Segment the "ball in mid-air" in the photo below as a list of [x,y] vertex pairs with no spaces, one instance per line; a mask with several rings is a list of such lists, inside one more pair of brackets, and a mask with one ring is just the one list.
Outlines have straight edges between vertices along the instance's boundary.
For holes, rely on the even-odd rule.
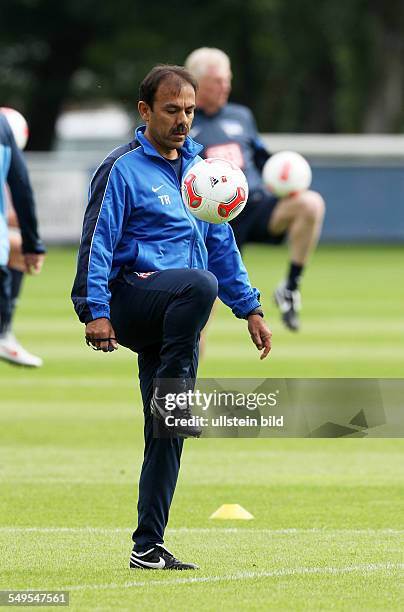
[[306,159],[297,152],[289,151],[282,151],[272,155],[265,164],[263,171],[263,180],[266,186],[276,195],[280,197],[289,196],[309,188],[312,178],[312,174],[310,166]]
[[12,108],[6,107],[0,107],[0,112],[5,115],[7,119],[14,136],[17,145],[21,150],[25,148],[28,138],[29,134],[29,130],[28,125],[23,115],[18,111]]
[[246,177],[240,168],[231,162],[218,158],[208,158],[198,162],[192,166],[183,179],[181,191],[184,204],[193,215],[199,219],[208,222],[218,224],[232,220],[244,209],[248,196],[248,185]]

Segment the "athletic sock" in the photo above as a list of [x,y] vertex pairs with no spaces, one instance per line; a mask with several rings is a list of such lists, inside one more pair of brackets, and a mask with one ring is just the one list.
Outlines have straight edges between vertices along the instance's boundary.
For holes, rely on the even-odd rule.
[[291,262],[290,264],[289,271],[286,283],[286,289],[293,291],[297,290],[299,287],[301,277],[304,269],[304,265],[298,264]]

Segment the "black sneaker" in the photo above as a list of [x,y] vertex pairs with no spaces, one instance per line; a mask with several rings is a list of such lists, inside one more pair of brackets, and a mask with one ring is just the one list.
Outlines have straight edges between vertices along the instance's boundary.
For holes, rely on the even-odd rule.
[[184,563],[175,558],[173,554],[168,551],[162,544],[156,544],[154,547],[142,553],[138,553],[133,550],[130,559],[130,568],[134,569],[157,570],[155,569],[174,570],[195,570],[200,568],[196,564],[190,563]]
[[202,428],[197,425],[197,417],[193,416],[190,407],[187,402],[184,407],[176,405],[174,409],[169,409],[166,404],[166,394],[161,392],[159,387],[156,387],[151,402],[150,407],[152,415],[158,420],[163,422],[165,429],[173,435],[186,438],[191,437],[199,438],[202,432]]
[[298,331],[300,327],[299,317],[298,313],[301,308],[301,295],[299,290],[292,291],[287,289],[285,284],[283,281],[276,289],[273,295],[274,302],[278,307],[281,313],[282,319],[287,328],[293,331]]

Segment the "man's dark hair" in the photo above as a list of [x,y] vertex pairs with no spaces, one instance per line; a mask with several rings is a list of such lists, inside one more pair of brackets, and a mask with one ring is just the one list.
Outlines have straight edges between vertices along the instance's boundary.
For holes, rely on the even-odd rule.
[[139,92],[139,100],[144,101],[152,108],[156,92],[161,83],[166,80],[171,82],[173,88],[178,88],[178,92],[180,91],[185,82],[186,83],[190,84],[196,93],[197,89],[197,82],[189,72],[184,67],[175,65],[162,64],[154,67],[146,76],[140,85]]

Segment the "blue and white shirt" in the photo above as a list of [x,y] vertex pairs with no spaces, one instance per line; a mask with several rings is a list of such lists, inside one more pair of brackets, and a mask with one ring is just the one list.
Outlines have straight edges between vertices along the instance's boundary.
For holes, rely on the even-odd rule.
[[265,190],[261,176],[261,172],[264,164],[270,155],[258,134],[257,127],[251,111],[243,105],[228,103],[213,115],[207,115],[201,108],[196,110],[191,132],[191,136],[204,146],[202,157],[216,157],[227,159],[240,167],[246,175],[250,194],[257,190]]
[[24,253],[45,253],[45,248],[39,237],[32,189],[23,155],[16,145],[11,129],[5,116],[0,111],[0,265],[6,265],[8,261],[9,249],[7,218],[7,209],[5,193],[5,185],[9,186],[14,207],[16,211],[22,235]]

